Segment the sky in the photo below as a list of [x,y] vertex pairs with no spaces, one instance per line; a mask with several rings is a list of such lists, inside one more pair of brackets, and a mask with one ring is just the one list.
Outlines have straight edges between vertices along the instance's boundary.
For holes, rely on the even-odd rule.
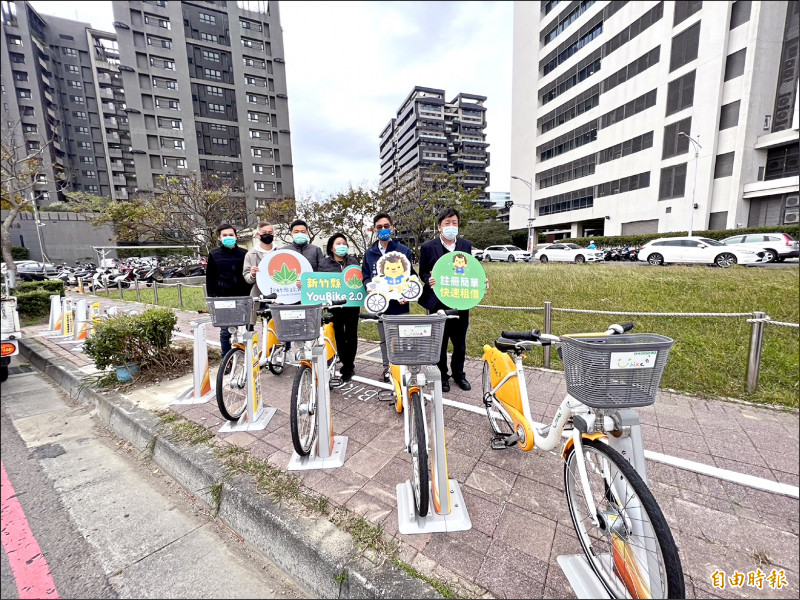
[[[491,191],[509,191],[510,175],[512,38],[513,2],[325,2],[293,1],[279,3],[284,40],[295,187],[297,197],[320,197],[345,191],[351,185],[377,186],[379,177],[379,135],[415,85],[444,89],[447,102],[461,92],[486,96]],[[97,29],[113,31],[111,2],[32,1],[32,5],[40,13],[88,22]]]

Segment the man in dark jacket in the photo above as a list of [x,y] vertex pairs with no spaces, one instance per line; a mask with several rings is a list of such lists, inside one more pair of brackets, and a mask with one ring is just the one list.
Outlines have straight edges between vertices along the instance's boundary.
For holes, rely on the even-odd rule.
[[[373,278],[378,276],[377,264],[381,257],[388,252],[399,252],[405,255],[413,266],[414,258],[412,252],[408,247],[392,239],[393,229],[391,217],[385,213],[378,213],[373,220],[373,224],[378,240],[368,248],[365,254],[362,269],[365,287]],[[384,370],[383,375],[384,380],[388,379],[389,360],[386,350],[386,341],[383,326],[379,322],[378,327],[380,338],[380,345]],[[407,314],[410,310],[409,304],[405,301],[391,300],[384,314],[392,315]],[[411,274],[416,274],[412,266]]]
[[304,256],[310,263],[314,272],[318,271],[320,263],[325,259],[321,249],[317,246],[310,243],[310,237],[307,225],[305,221],[299,219],[292,222],[290,226],[290,232],[292,236],[292,243],[283,248],[292,250]]
[[[217,228],[218,238],[222,246],[211,251],[207,259],[206,278],[206,292],[208,297],[249,296],[252,286],[245,281],[243,274],[244,259],[247,252],[242,248],[236,245],[237,236],[235,228],[231,224],[224,223]],[[220,332],[221,353],[223,357],[231,348],[230,339],[231,335],[227,328],[221,327]]]
[[[458,237],[458,231],[460,216],[457,210],[452,208],[445,208],[438,214],[439,234],[435,239],[421,244],[420,271],[424,287],[419,303],[431,313],[448,308],[436,296],[432,287],[435,283],[432,273],[435,263],[446,253],[457,251],[471,254],[472,245],[470,241]],[[464,371],[466,348],[466,337],[469,321],[469,311],[459,311],[459,318],[446,321],[444,334],[438,367],[442,376],[442,391],[450,392],[449,378],[447,367],[447,357],[448,341],[452,341],[453,347],[451,362],[451,377],[462,390],[470,390],[472,385],[467,381]]]

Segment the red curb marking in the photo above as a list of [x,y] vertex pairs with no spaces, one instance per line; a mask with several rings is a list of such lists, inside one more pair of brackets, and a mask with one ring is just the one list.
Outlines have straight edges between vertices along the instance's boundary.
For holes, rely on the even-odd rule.
[[2,546],[8,558],[16,583],[20,600],[41,598],[56,599],[60,598],[50,572],[50,569],[30,528],[19,500],[7,474],[4,464],[0,461],[1,476],[0,483],[0,515],[2,515]]

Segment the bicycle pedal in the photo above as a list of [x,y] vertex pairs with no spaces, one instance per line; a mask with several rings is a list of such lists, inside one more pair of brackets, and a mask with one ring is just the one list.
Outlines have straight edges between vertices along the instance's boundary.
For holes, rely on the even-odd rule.
[[504,439],[503,441],[506,446],[506,447],[510,447],[514,445],[520,440],[520,436],[519,435],[515,433],[515,434],[509,436]]
[[505,442],[505,437],[501,436],[497,437],[491,439],[490,444],[492,450],[504,450],[508,447]]

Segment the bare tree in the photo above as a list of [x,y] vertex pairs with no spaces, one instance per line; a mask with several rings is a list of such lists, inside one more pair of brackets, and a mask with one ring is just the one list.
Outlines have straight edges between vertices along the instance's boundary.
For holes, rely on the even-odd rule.
[[[8,211],[2,222],[2,257],[7,266],[9,287],[14,287],[16,280],[16,267],[13,260],[10,229],[20,212],[33,212],[36,207],[35,200],[36,186],[43,183],[42,178],[46,176],[45,158],[49,152],[52,140],[45,140],[38,136],[38,149],[28,145],[21,135],[20,120],[3,124],[0,136],[0,196],[2,209]],[[60,190],[70,183],[66,172],[59,167],[54,167],[54,171],[59,171],[60,178],[55,183]]]
[[286,243],[290,243],[292,238],[289,226],[295,219],[300,219],[306,222],[311,243],[322,231],[329,231],[328,219],[330,212],[325,201],[321,201],[309,194],[297,199],[291,198],[283,198],[269,201],[254,212],[259,219],[269,221],[273,226],[276,237]]
[[325,204],[328,226],[331,232],[341,232],[346,235],[351,246],[363,257],[371,240],[371,229],[373,217],[386,209],[388,202],[386,195],[380,191],[363,185],[356,188],[350,187],[347,191],[338,194],[330,198]]

